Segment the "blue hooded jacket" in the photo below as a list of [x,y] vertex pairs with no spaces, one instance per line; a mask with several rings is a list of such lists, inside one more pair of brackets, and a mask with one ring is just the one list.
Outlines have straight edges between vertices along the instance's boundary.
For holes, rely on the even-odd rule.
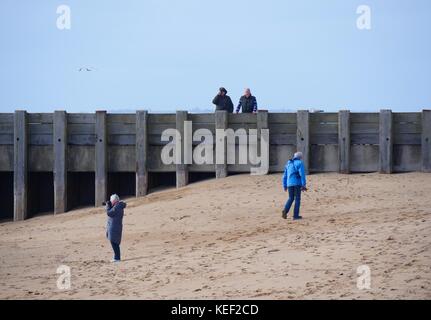
[[124,209],[126,206],[125,202],[120,201],[111,207],[108,203],[106,209],[108,218],[107,222],[107,226],[106,235],[109,240],[115,243],[119,244],[121,243],[123,223],[122,222],[124,214]]
[[306,187],[306,176],[303,162],[299,159],[294,158],[289,160],[286,164],[282,180],[283,188],[287,190],[287,187],[296,186]]

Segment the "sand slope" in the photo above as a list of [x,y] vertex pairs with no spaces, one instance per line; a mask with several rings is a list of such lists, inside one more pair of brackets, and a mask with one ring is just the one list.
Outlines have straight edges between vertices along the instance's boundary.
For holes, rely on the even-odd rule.
[[[56,299],[61,298],[150,298],[256,298],[260,299],[363,298],[383,299],[390,298],[431,299],[431,174],[416,173],[384,175],[374,174],[316,174],[309,177],[310,192],[303,194],[302,221],[281,220],[280,210],[287,196],[281,190],[279,174],[260,177],[242,175],[196,183],[182,189],[158,192],[141,199],[129,199],[124,222],[123,262],[117,265],[109,263],[111,247],[104,237],[105,213],[101,208],[83,209],[56,216],[44,216],[17,223],[0,224],[0,298]],[[62,264],[70,265],[72,272],[72,288],[65,292],[56,288],[56,268]],[[358,265],[367,264],[371,269],[371,290],[359,290],[356,286]]]

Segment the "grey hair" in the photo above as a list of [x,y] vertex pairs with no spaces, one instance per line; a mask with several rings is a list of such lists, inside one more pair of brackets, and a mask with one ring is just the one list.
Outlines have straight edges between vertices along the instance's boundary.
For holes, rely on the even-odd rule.
[[296,153],[295,151],[294,158],[301,159],[303,158],[303,156],[302,152],[298,151]]
[[118,202],[120,199],[118,195],[116,194],[114,194],[110,196],[110,201],[111,203],[116,202]]

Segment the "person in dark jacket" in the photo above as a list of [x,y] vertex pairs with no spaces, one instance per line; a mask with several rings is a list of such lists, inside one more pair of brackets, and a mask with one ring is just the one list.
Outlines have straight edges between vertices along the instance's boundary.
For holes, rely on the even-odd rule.
[[106,235],[108,239],[111,243],[114,253],[114,258],[110,262],[120,262],[121,258],[120,251],[120,246],[122,235],[122,230],[123,226],[122,222],[124,214],[124,210],[127,204],[119,199],[118,195],[114,194],[110,196],[110,201],[107,201],[106,206],[106,210],[108,218],[107,221],[107,226]]
[[212,103],[216,105],[216,110],[224,110],[230,113],[232,113],[234,107],[231,99],[227,94],[227,90],[223,87],[219,88],[219,92],[213,100]]
[[255,97],[251,94],[251,90],[248,88],[246,88],[243,96],[240,98],[239,103],[236,109],[236,113],[238,113],[242,108],[242,113],[256,113],[257,111],[257,101]]
[[303,219],[299,214],[300,205],[301,197],[301,192],[307,190],[306,185],[306,176],[304,166],[302,159],[303,156],[301,152],[296,152],[293,158],[287,161],[285,168],[282,180],[283,187],[284,191],[288,191],[289,197],[282,212],[282,216],[285,220],[289,211],[294,201],[295,202],[293,220]]

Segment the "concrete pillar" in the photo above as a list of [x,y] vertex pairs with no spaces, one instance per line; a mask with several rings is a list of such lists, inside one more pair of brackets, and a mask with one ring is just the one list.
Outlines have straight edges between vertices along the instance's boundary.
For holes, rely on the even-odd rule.
[[309,172],[309,152],[310,148],[309,141],[309,110],[298,110],[297,113],[297,151],[302,152],[303,156],[303,160],[306,174],[310,173]]
[[181,138],[179,142],[177,136],[176,147],[177,152],[181,152],[181,163],[176,165],[176,187],[179,188],[188,185],[188,166],[185,162],[185,150],[183,142],[186,140],[184,128],[184,124],[188,119],[188,111],[176,111],[176,128],[180,135]]
[[20,111],[15,111],[14,116],[14,221],[24,220],[27,216],[27,144],[27,115],[26,111]]
[[422,171],[425,172],[431,172],[431,110],[423,110],[422,115],[422,140],[421,144],[422,164]]
[[[222,178],[227,177],[228,173],[227,166],[227,143],[226,139],[223,133],[222,137],[217,135],[217,129],[222,130],[227,129],[228,125],[228,115],[227,111],[215,111],[215,118],[216,140],[216,151],[223,152],[224,158],[223,163],[216,164],[215,167],[216,174],[216,178]],[[217,155],[214,157],[217,158]]]
[[338,114],[338,145],[339,167],[339,172],[346,174],[350,173],[350,114],[349,110],[340,110]]
[[148,144],[148,111],[137,111],[136,114],[136,151],[136,197],[146,196],[148,192],[148,170],[147,166]]
[[393,143],[392,132],[392,110],[381,110],[379,118],[379,173],[392,173]]
[[96,136],[95,155],[95,206],[101,206],[103,201],[107,201],[107,140],[106,117],[106,111],[96,111],[96,115],[95,132]]
[[53,132],[54,164],[54,214],[67,212],[67,160],[66,156],[67,152],[67,115],[65,111],[55,111],[53,118]]

